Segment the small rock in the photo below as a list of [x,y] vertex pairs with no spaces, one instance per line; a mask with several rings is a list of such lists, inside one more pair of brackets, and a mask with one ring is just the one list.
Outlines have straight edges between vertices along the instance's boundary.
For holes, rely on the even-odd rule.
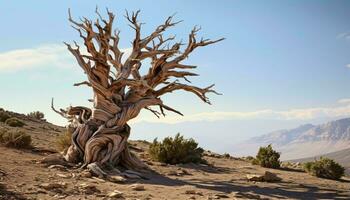
[[203,193],[201,192],[190,189],[188,190],[187,191],[186,189],[185,194],[189,194],[203,196]]
[[117,183],[125,183],[127,181],[124,177],[116,175],[112,175],[114,176],[109,176],[108,179],[109,181]]
[[65,166],[61,165],[51,165],[47,168],[50,169],[57,169],[64,170],[67,168]]
[[271,172],[267,171],[266,171],[263,178],[264,180],[264,181],[268,182],[281,181],[282,179],[275,174]]
[[255,181],[264,182],[262,181],[271,182],[283,180],[275,174],[271,172],[267,171],[265,171],[264,175],[251,174],[247,174],[246,176],[249,181]]
[[63,178],[71,178],[71,175],[63,174],[57,173],[56,176]]
[[50,190],[58,188],[62,188],[66,187],[66,184],[54,183],[42,183],[44,184],[40,184],[40,188],[41,187],[47,190]]
[[185,194],[196,194],[196,191],[194,190],[187,190],[186,189]]
[[100,178],[94,177],[91,178],[99,182],[106,182],[106,180]]
[[144,186],[139,184],[134,184],[130,186],[131,189],[137,191],[141,191],[145,190]]
[[63,165],[61,166],[67,165],[67,162],[66,162],[61,154],[57,153],[58,154],[52,154],[47,156],[41,160],[41,163],[48,165],[46,166],[57,165]]
[[91,172],[87,171],[84,171],[80,173],[80,176],[83,177],[87,178],[91,178],[92,176]]
[[173,170],[171,172],[170,170],[167,174],[167,175],[172,176],[176,176],[177,174],[177,172]]
[[87,194],[101,193],[99,192],[101,191],[97,189],[96,186],[87,184],[85,183],[83,183],[79,185],[80,190],[84,193]]
[[215,198],[220,198],[218,199],[223,198],[228,198],[230,197],[226,194],[222,193],[219,193],[214,195]]
[[117,190],[115,190],[107,195],[109,196],[107,197],[114,198],[121,198],[123,195],[123,193]]
[[264,176],[263,175],[253,174],[247,174],[246,177],[248,180],[249,181],[263,181],[264,179],[263,178]]

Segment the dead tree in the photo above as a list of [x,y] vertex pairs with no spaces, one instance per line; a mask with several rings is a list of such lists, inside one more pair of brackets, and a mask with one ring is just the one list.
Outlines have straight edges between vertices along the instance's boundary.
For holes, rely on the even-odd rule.
[[[65,43],[69,51],[73,54],[79,65],[87,76],[87,81],[74,84],[75,87],[83,85],[93,88],[93,109],[80,106],[57,110],[52,107],[56,112],[68,119],[74,131],[72,137],[72,144],[67,151],[64,156],[67,161],[76,163],[83,162],[82,167],[87,167],[100,175],[105,175],[104,169],[120,165],[127,169],[140,170],[148,167],[128,150],[127,142],[130,132],[130,128],[127,123],[131,119],[136,118],[142,109],[147,109],[158,117],[165,116],[165,110],[182,115],[182,113],[167,105],[161,99],[162,95],[178,90],[183,90],[195,94],[204,102],[210,104],[207,93],[217,93],[212,89],[214,85],[203,88],[182,83],[180,79],[190,82],[187,78],[191,76],[198,76],[198,74],[188,71],[197,67],[181,63],[197,48],[216,43],[224,39],[213,40],[203,39],[198,40],[196,35],[200,28],[194,27],[190,33],[186,45],[179,42],[172,42],[176,37],[163,38],[163,33],[169,28],[175,26],[179,22],[173,22],[173,16],[168,17],[163,24],[158,26],[151,34],[145,37],[141,37],[141,30],[142,24],[138,20],[139,11],[130,14],[126,12],[126,17],[135,33],[131,54],[122,62],[123,52],[118,48],[119,38],[119,31],[115,31],[112,27],[115,15],[107,10],[108,19],[104,19],[96,9],[97,18],[94,22],[85,18],[78,21],[74,20],[69,11],[69,21],[78,32],[84,43],[87,53],[82,53],[79,46],[75,41],[73,45]],[[140,68],[145,64],[144,59],[151,59],[146,75],[140,74]],[[159,107],[159,111],[154,109]]]

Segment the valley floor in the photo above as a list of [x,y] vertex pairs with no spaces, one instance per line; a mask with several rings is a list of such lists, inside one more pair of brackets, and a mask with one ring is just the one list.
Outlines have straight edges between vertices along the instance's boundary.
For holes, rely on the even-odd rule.
[[[0,199],[75,199],[108,199],[108,194],[115,190],[122,192],[122,199],[225,199],[350,199],[350,180],[337,181],[315,178],[303,172],[276,170],[268,170],[283,178],[281,182],[272,183],[260,182],[248,182],[245,174],[263,174],[266,169],[255,166],[245,161],[232,158],[225,158],[205,157],[214,166],[200,165],[183,165],[175,166],[169,165],[165,166],[159,163],[148,161],[153,171],[146,175],[149,180],[129,180],[125,183],[119,184],[94,178],[79,177],[79,169],[49,169],[39,162],[46,153],[42,152],[33,152],[29,150],[20,150],[0,147],[0,174],[1,180]],[[62,188],[43,189],[42,183],[56,183],[61,184]],[[143,191],[135,191],[129,186],[136,183],[144,187]],[[139,153],[141,157],[145,156],[142,143],[132,143],[141,150]]]

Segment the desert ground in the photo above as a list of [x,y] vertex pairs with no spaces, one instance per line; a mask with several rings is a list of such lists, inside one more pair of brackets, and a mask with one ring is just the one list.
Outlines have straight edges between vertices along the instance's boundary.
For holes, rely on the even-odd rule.
[[[92,177],[85,171],[75,166],[71,166],[64,163],[50,163],[50,159],[55,157],[58,153],[54,145],[58,135],[64,132],[65,128],[42,121],[29,118],[25,115],[15,114],[17,118],[25,121],[26,125],[19,129],[31,135],[34,147],[30,149],[17,149],[0,146],[0,199],[70,199],[74,200],[83,199],[185,199],[350,199],[350,177],[344,177],[339,181],[317,178],[297,169],[282,169],[278,170],[268,169],[253,165],[241,158],[227,157],[211,152],[205,152],[205,159],[209,164],[192,164],[168,165],[152,161],[147,154],[148,143],[144,141],[130,141],[133,151],[149,165],[151,170],[144,174],[144,179],[135,179],[129,178],[125,180],[113,181]],[[270,182],[247,181],[247,174],[264,174],[267,171],[275,173],[282,181]],[[0,122],[0,128],[12,128]]]

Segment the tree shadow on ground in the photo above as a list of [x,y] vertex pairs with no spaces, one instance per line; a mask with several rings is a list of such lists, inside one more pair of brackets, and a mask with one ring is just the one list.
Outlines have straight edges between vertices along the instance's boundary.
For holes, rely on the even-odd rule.
[[349,199],[350,195],[350,191],[343,191],[335,190],[330,188],[318,187],[310,185],[299,184],[290,182],[264,183],[256,183],[248,182],[245,180],[221,181],[212,180],[208,179],[198,179],[194,177],[186,180],[174,179],[169,178],[155,172],[152,172],[151,177],[147,180],[140,181],[145,184],[151,184],[167,186],[192,186],[199,189],[203,189],[210,190],[214,192],[222,192],[226,193],[239,192],[239,196],[251,199],[258,198],[253,195],[261,195],[269,198],[286,199],[317,199]]
[[232,168],[226,167],[221,167],[213,165],[201,164],[187,163],[189,164],[180,164],[176,166],[181,167],[187,169],[191,169],[208,173],[213,173],[217,174],[224,173],[229,173],[236,172],[236,170]]
[[0,200],[25,200],[26,198],[21,195],[11,191],[7,190],[7,189],[4,183],[2,182],[1,181],[5,180],[4,179],[3,175],[0,173]]

